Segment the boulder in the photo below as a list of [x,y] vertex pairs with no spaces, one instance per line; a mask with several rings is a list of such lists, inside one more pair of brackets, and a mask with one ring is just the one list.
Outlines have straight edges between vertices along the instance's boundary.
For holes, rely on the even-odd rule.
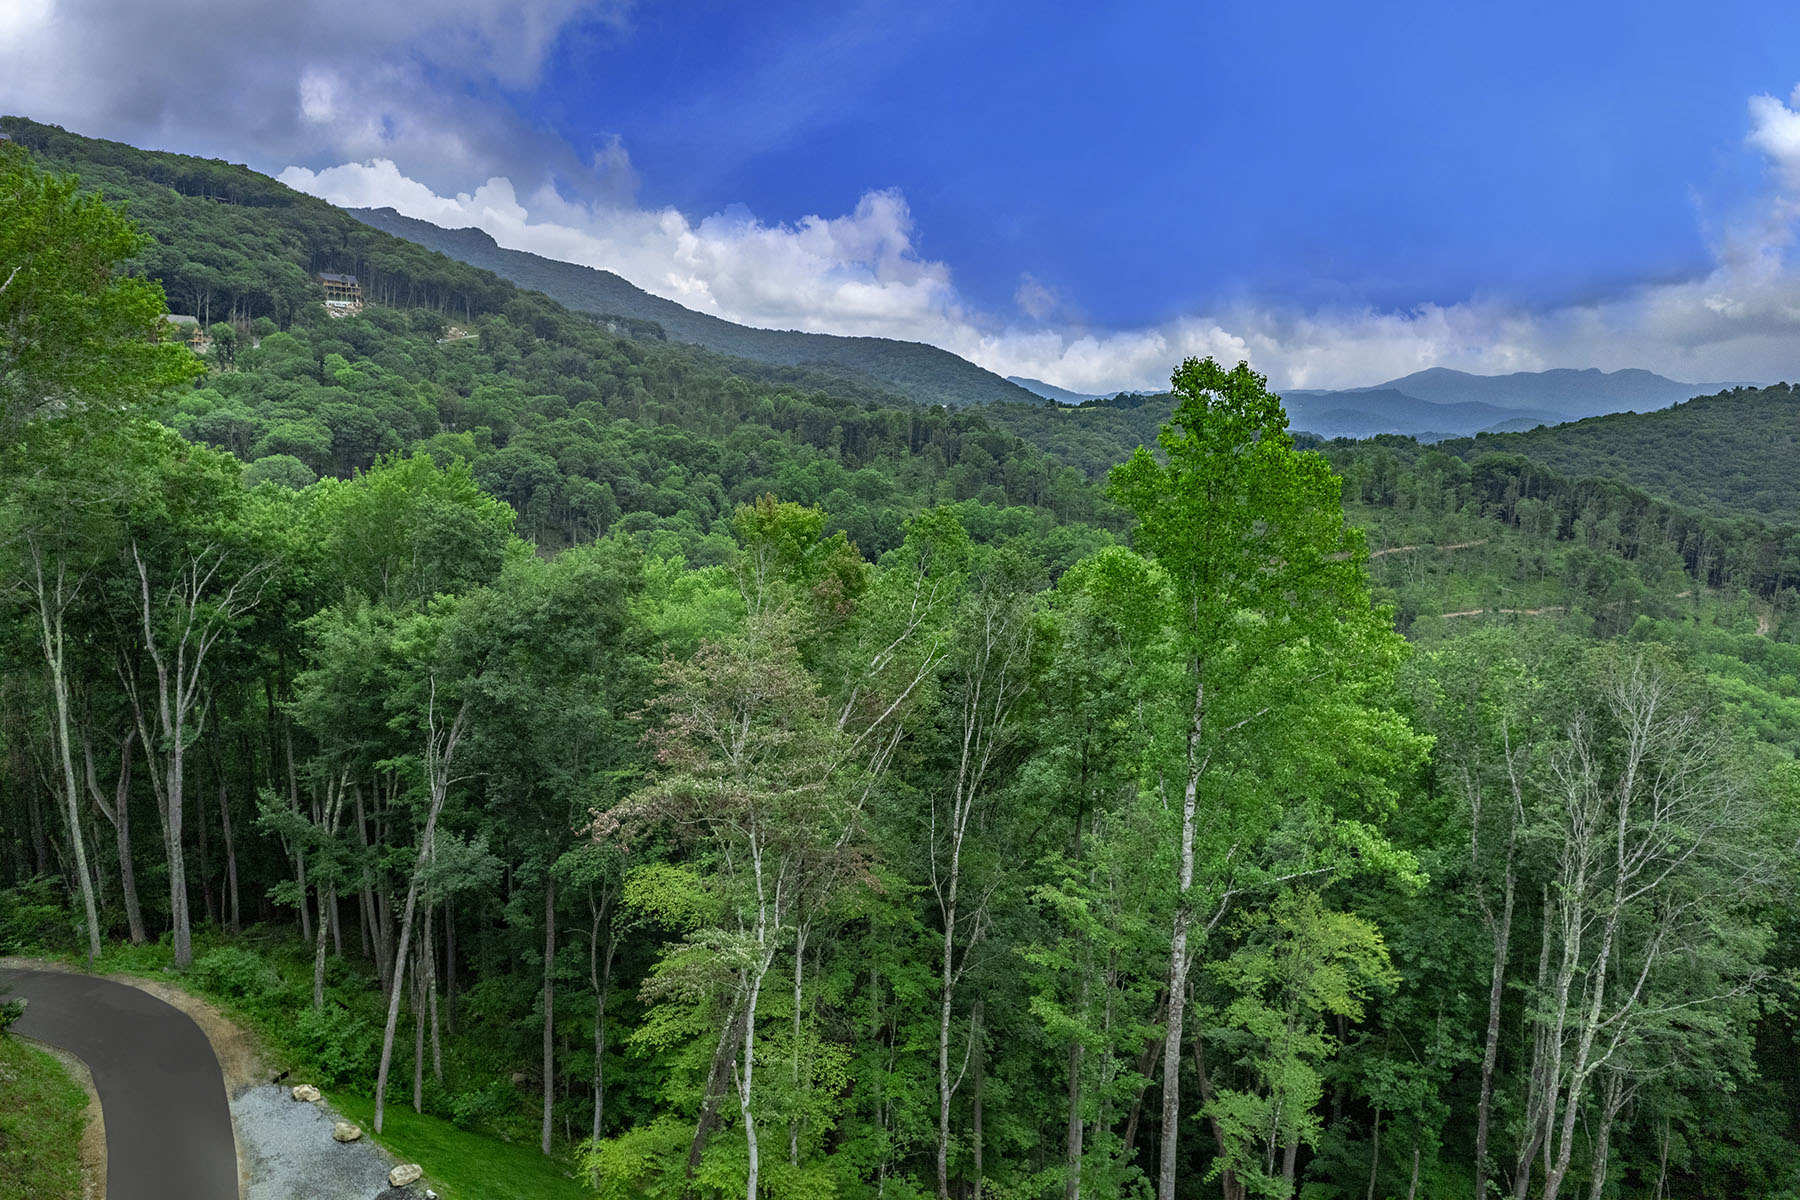
[[309,1085],[299,1085],[292,1088],[292,1097],[295,1101],[312,1102],[318,1102],[321,1098],[321,1094],[316,1087]]
[[390,1187],[399,1188],[408,1186],[420,1179],[423,1174],[422,1166],[416,1164],[401,1164],[393,1168],[388,1175]]
[[340,1120],[334,1123],[332,1135],[334,1140],[341,1143],[347,1143],[357,1141],[362,1135],[362,1131],[358,1125]]

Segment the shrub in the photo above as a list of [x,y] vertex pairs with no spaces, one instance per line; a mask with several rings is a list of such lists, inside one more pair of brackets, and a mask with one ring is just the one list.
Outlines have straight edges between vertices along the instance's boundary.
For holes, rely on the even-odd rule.
[[495,1081],[478,1090],[460,1092],[453,1096],[450,1107],[454,1124],[465,1129],[475,1129],[496,1124],[509,1114],[518,1102],[518,1094],[503,1082]]
[[4,1036],[15,1021],[24,1013],[27,1001],[23,998],[3,999],[12,990],[10,986],[0,984],[0,1036]]
[[293,1022],[290,1046],[316,1074],[320,1082],[333,1086],[350,1085],[367,1088],[372,1081],[378,1046],[375,1030],[368,1021],[355,1017],[337,1001],[328,1000],[323,1009],[304,1007]]
[[282,984],[279,974],[253,951],[229,946],[212,950],[195,961],[193,972],[196,983],[205,991],[227,998],[252,1003],[265,999],[281,990]]
[[65,902],[66,890],[56,878],[40,876],[25,881],[12,888],[0,890],[0,954],[69,949],[77,944],[73,914]]

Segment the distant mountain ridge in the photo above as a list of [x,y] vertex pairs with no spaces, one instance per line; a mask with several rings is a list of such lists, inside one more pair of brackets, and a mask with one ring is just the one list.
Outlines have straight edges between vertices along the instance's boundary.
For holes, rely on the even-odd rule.
[[546,294],[571,309],[595,315],[656,323],[670,340],[693,343],[740,358],[786,366],[823,363],[861,373],[921,404],[955,407],[1002,402],[1043,404],[1044,396],[937,347],[899,340],[753,328],[695,311],[645,291],[615,273],[500,247],[489,234],[477,228],[448,229],[386,209],[350,209],[344,210],[363,223],[493,273],[520,286]]
[[1650,412],[1728,388],[1730,384],[1689,384],[1634,367],[1606,373],[1597,369],[1564,369],[1485,376],[1444,368],[1432,368],[1368,387],[1336,390],[1294,389],[1282,393],[1294,428],[1328,437],[1366,437],[1387,433],[1403,434],[1426,440],[1471,436],[1478,433],[1522,430],[1620,412]]
[[1007,380],[1046,399],[1069,405],[1078,405],[1089,401],[1103,399],[1119,393],[1117,391],[1100,393],[1082,393],[1059,387],[1034,378],[1017,376],[1006,376]]

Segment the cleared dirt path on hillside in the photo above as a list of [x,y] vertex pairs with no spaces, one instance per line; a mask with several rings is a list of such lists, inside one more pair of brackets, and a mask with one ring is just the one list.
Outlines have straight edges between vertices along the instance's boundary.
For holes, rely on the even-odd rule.
[[1485,544],[1489,539],[1483,538],[1472,541],[1450,544],[1414,544],[1383,548],[1370,553],[1368,558],[1373,559],[1395,553],[1423,549],[1435,549],[1446,552],[1469,548]]

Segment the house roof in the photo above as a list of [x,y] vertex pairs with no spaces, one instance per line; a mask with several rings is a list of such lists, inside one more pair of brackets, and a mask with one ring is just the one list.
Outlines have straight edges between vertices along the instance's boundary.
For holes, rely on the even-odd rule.
[[358,282],[356,276],[327,272],[319,272],[315,278],[323,282],[343,284],[351,286],[356,286]]

